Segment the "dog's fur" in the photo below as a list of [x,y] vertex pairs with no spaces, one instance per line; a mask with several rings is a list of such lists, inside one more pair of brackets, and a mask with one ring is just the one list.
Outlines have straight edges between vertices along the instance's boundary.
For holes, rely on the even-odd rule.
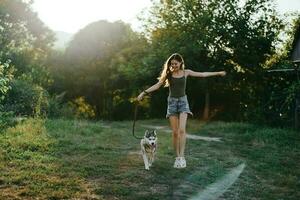
[[146,171],[147,169],[148,171],[154,161],[154,158],[157,147],[157,138],[156,131],[154,130],[146,130],[143,139],[141,139],[141,150],[144,163]]

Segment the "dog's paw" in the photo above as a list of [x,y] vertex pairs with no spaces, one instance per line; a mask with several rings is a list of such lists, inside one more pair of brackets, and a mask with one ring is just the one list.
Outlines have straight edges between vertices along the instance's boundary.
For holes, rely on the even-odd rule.
[[149,167],[145,167],[145,170],[149,170]]

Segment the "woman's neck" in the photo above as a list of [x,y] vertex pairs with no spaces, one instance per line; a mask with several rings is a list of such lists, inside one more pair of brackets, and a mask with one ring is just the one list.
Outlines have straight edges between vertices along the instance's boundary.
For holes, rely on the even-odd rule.
[[172,72],[172,76],[179,77],[177,76],[182,76],[183,75],[183,71],[184,70],[180,69]]

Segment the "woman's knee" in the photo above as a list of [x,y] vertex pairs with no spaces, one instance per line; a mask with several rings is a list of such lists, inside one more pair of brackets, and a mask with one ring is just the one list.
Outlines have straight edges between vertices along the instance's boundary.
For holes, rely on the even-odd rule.
[[179,130],[173,130],[172,132],[174,137],[179,137],[179,133],[180,135]]
[[184,135],[186,131],[183,129],[179,129],[178,133],[180,134],[178,135]]

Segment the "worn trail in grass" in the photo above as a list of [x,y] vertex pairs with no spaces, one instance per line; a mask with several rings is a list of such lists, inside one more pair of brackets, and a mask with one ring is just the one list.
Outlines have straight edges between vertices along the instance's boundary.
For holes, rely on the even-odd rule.
[[243,163],[238,166],[232,169],[229,173],[225,175],[220,179],[216,181],[216,182],[209,185],[203,190],[200,191],[195,195],[188,199],[191,200],[215,200],[217,199],[231,187],[236,181],[244,169],[245,168],[245,164]]

